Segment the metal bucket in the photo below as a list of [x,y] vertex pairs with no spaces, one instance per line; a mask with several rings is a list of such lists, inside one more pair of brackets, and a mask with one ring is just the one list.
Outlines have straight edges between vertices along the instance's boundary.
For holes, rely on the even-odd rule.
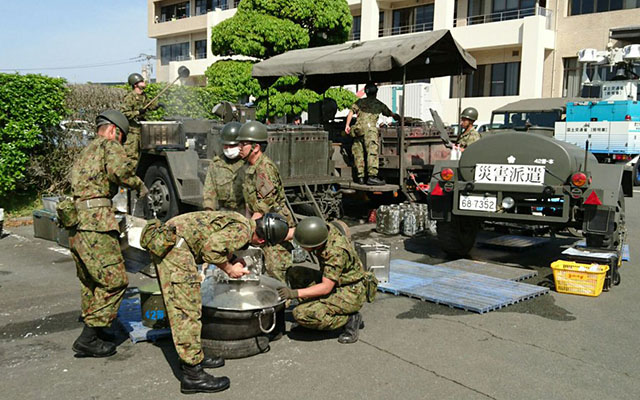
[[147,327],[155,329],[164,328],[169,326],[167,314],[160,288],[157,282],[154,282],[139,288],[140,294],[142,324]]

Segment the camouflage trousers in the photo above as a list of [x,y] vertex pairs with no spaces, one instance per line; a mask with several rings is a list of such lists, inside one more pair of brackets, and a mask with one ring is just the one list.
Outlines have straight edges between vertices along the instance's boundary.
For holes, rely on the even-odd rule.
[[[343,327],[347,322],[349,315],[358,312],[362,307],[366,299],[366,292],[363,280],[353,284],[335,288],[331,293],[323,297],[311,299],[304,301],[294,309],[292,314],[295,320],[302,326],[309,329],[322,330],[334,330]],[[303,269],[308,271],[300,273],[303,268],[295,267],[291,271],[287,276],[292,288],[297,289],[304,288],[320,282],[322,278],[320,271],[310,270],[308,267]]]
[[175,247],[156,265],[157,273],[171,329],[174,346],[179,357],[185,364],[196,365],[203,361],[204,355],[201,343],[201,328],[202,302],[200,289],[201,284],[195,259],[188,246],[185,244],[180,247]]
[[287,271],[292,265],[292,251],[293,249],[291,244],[287,242],[273,246],[266,246],[262,247],[265,260],[265,265],[268,275],[286,284],[286,275]]
[[352,147],[352,152],[354,159],[354,163],[357,170],[357,177],[365,177],[365,152],[366,154],[366,169],[368,176],[375,177],[378,175],[379,157],[379,139],[377,129],[364,130],[364,135],[355,137]]
[[130,160],[134,161],[136,167],[140,158],[141,140],[141,133],[140,128],[131,126],[128,133],[126,142],[123,145],[125,152],[127,156]]
[[116,232],[77,231],[71,234],[69,239],[72,255],[76,264],[77,273],[81,286],[81,300],[82,316],[86,325],[92,327],[106,327],[111,325],[112,321],[116,318],[118,310],[128,284],[124,262]]

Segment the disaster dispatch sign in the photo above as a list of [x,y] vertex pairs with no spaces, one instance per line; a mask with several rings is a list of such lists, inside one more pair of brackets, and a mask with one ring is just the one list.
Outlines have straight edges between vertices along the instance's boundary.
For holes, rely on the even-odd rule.
[[523,165],[505,164],[477,164],[475,170],[475,183],[482,183],[505,184],[522,185],[544,185],[545,170],[544,166]]

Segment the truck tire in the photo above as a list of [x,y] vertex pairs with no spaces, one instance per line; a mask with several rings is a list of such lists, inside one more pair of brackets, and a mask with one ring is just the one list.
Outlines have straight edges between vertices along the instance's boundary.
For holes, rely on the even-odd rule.
[[636,186],[640,186],[640,160],[638,160],[634,166],[633,171],[633,185]]
[[164,163],[159,162],[151,165],[145,173],[144,182],[149,190],[149,200],[148,205],[151,216],[159,219],[164,222],[179,214],[179,204],[174,186],[169,171]]
[[436,228],[438,241],[442,250],[450,257],[455,258],[464,258],[474,246],[479,225],[475,220],[467,218],[463,218],[452,215],[450,222],[444,221],[437,221]]
[[624,240],[625,234],[625,201],[623,189],[621,186],[619,193],[619,198],[617,204],[615,215],[615,229],[612,233],[607,235],[597,234],[586,234],[585,237],[587,247],[592,248],[604,248],[614,250],[618,248],[621,240]]

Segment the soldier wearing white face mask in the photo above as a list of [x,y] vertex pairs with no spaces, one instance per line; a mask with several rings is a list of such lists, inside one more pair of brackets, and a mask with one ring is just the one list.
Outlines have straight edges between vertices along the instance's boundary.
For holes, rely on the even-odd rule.
[[224,156],[216,156],[212,161],[208,170],[204,188],[204,195],[203,208],[206,210],[220,210],[235,211],[245,215],[245,203],[243,195],[242,186],[246,164],[244,160],[239,157],[240,153],[240,145],[237,139],[238,134],[241,124],[237,122],[231,122],[224,126],[221,133]]

